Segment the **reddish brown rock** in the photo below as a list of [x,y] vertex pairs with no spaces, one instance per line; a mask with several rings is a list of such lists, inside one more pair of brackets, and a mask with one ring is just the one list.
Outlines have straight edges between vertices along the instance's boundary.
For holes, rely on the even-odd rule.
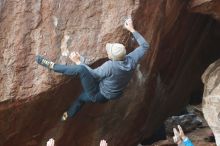
[[[189,1],[150,0],[142,1],[135,0],[115,1],[101,1],[91,0],[87,1],[69,0],[55,1],[29,0],[1,0],[0,5],[0,75],[0,145],[9,146],[26,146],[44,145],[49,138],[54,137],[58,145],[66,146],[70,145],[97,146],[101,139],[106,139],[111,146],[137,145],[142,139],[150,136],[167,116],[176,112],[186,105],[190,97],[191,92],[201,86],[200,77],[205,68],[219,56],[219,39],[220,25],[210,17],[188,12]],[[151,44],[151,49],[139,66],[125,93],[121,99],[104,104],[98,104],[86,105],[73,120],[64,123],[60,123],[60,116],[77,96],[81,90],[78,80],[61,76],[45,69],[34,62],[35,54],[43,54],[55,62],[63,62],[61,55],[63,51],[78,51],[89,59],[90,63],[100,64],[101,59],[105,58],[105,42],[123,42],[129,49],[134,47],[129,33],[122,29],[122,17],[133,14],[135,28],[143,34]]]
[[162,140],[157,142],[153,144],[151,145],[153,146],[178,146],[176,144],[168,140]]
[[211,15],[211,16],[219,21],[220,21],[220,1],[218,0],[191,0],[190,6],[189,6],[192,11],[195,12],[204,14]]
[[121,23],[123,17],[132,13],[138,5],[138,3],[134,3],[127,0],[119,3],[114,2],[87,1],[72,1],[68,0],[60,1],[43,1],[39,0],[23,1],[5,0],[1,2],[1,38],[1,54],[0,58],[1,62],[1,71],[2,75],[1,86],[1,97],[0,101],[15,99],[22,99],[37,95],[40,93],[49,89],[60,82],[54,74],[49,76],[47,71],[40,67],[33,61],[36,54],[44,54],[54,61],[58,62],[61,56],[61,51],[67,49],[71,51],[78,51],[83,55],[87,56],[93,62],[105,56],[106,56],[104,47],[107,41],[121,41],[124,39],[121,39],[129,36],[123,31]]

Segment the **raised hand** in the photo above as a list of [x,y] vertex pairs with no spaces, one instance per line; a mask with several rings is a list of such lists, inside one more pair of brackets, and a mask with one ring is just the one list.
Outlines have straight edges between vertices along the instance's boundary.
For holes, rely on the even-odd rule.
[[133,26],[133,22],[131,17],[129,17],[125,20],[124,25],[124,26],[128,31],[132,32],[136,31],[135,30]]
[[187,138],[184,133],[180,125],[178,125],[178,132],[176,128],[173,128],[174,135],[173,139],[175,143],[179,144],[184,140]]
[[186,137],[180,125],[179,126],[178,124],[179,134],[183,141]]
[[55,140],[52,138],[47,141],[47,145],[45,146],[55,146]]
[[101,140],[100,142],[100,146],[107,146],[107,142],[105,140]]
[[179,144],[177,145],[181,144],[182,141],[179,133],[176,129],[177,128],[173,128],[174,136],[173,137],[174,143]]

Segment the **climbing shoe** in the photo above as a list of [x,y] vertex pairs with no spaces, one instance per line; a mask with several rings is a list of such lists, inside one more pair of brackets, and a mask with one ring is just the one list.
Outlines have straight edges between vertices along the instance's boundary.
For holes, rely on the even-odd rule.
[[61,118],[61,121],[66,121],[68,117],[68,116],[67,112],[64,112]]
[[39,55],[37,55],[36,58],[36,62],[41,65],[50,69],[53,69],[54,63],[54,62],[48,60]]

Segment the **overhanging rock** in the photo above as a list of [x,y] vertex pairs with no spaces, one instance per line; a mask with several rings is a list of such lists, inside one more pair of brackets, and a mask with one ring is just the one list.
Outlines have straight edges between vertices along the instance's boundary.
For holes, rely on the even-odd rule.
[[[218,54],[219,37],[215,32],[219,32],[219,24],[209,17],[188,12],[189,1],[171,0],[126,0],[122,1],[90,0],[86,1],[72,0],[52,1],[32,0],[28,1],[2,0],[0,4],[0,89],[0,145],[7,146],[34,146],[44,145],[49,138],[54,137],[58,145],[66,146],[71,145],[97,146],[101,139],[106,139],[110,146],[136,145],[143,138],[149,137],[168,115],[178,111],[187,104],[192,90],[199,85],[200,77],[204,70],[215,57],[210,59],[209,53]],[[110,42],[120,42],[125,44],[129,51],[135,46],[130,34],[123,29],[122,24],[123,18],[131,13],[133,17],[135,28],[150,42],[151,46],[150,50],[139,66],[123,96],[120,100],[111,101],[105,104],[89,104],[84,107],[73,120],[64,123],[60,123],[60,117],[75,98],[79,95],[81,88],[79,80],[67,77],[54,73],[36,64],[34,60],[36,54],[41,54],[56,62],[66,62],[61,56],[63,51],[77,51],[88,58],[89,62],[98,65],[100,60],[107,57],[105,51],[105,43]],[[212,46],[212,51],[206,49]]]

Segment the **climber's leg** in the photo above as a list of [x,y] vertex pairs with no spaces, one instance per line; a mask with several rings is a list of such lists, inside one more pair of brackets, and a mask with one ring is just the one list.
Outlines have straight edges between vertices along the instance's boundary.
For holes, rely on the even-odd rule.
[[41,56],[37,55],[39,56],[36,56],[36,60],[39,64],[55,71],[56,72],[61,73],[65,75],[75,76],[79,75],[84,91],[91,96],[94,96],[98,91],[99,90],[98,83],[95,78],[94,78],[86,67],[82,65],[68,65],[54,64],[53,62],[46,59]]
[[74,101],[66,113],[65,111],[62,117],[63,122],[64,121],[68,118],[74,117],[77,113],[82,107],[85,103],[96,103],[94,102],[103,103],[109,101],[99,92],[94,96],[89,96],[86,92],[82,92],[84,93],[81,93],[79,97],[78,97],[76,101]]
[[47,59],[46,59],[39,55],[37,55],[36,58],[35,57],[37,63],[49,69],[53,69],[54,64],[55,63],[51,61]]
[[89,96],[84,92],[80,94],[80,96],[75,100],[77,101],[74,101],[70,107],[67,112],[67,117],[69,118],[74,116],[81,108],[85,103],[87,101],[85,100],[89,98]]
[[94,96],[99,90],[99,84],[86,67],[82,65],[68,65],[70,66],[65,65],[55,64],[53,68],[54,71],[57,72],[62,73],[66,75],[72,75],[74,76],[79,75],[84,91],[90,96]]

